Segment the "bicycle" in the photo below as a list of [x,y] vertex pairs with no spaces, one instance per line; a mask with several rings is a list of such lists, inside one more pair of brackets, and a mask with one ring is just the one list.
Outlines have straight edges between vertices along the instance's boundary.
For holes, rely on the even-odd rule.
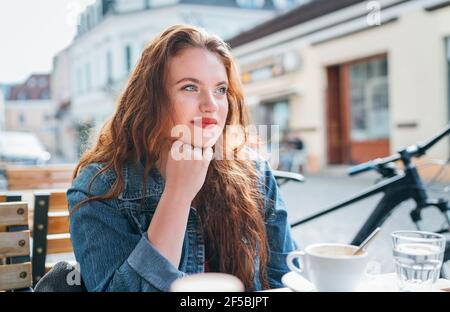
[[[348,172],[351,177],[369,171],[376,171],[380,176],[380,180],[373,186],[325,210],[290,224],[291,229],[315,219],[379,193],[385,193],[351,242],[352,245],[358,245],[374,230],[382,225],[396,208],[406,201],[411,199],[415,201],[415,206],[410,213],[410,217],[418,230],[424,230],[421,224],[423,210],[435,207],[443,214],[446,225],[434,232],[442,234],[450,233],[450,207],[447,199],[441,198],[430,198],[416,166],[411,159],[423,157],[429,149],[446,136],[450,134],[450,124],[434,137],[423,143],[409,146],[400,150],[395,154],[384,158],[380,158],[351,167]],[[447,238],[441,275],[445,278],[450,278],[450,242]],[[275,178],[280,181],[279,186],[290,181],[302,182],[305,180],[296,176],[287,176],[275,171]],[[398,161],[402,162],[403,168],[395,166]]]

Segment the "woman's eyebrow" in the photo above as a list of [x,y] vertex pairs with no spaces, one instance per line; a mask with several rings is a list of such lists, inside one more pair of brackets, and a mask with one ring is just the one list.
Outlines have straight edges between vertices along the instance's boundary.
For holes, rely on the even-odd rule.
[[[176,82],[176,84],[178,84],[182,82],[188,81],[193,82],[198,84],[202,84],[201,81],[195,78],[190,77],[186,77],[184,78],[183,78]],[[221,81],[216,84],[217,86],[220,85],[227,84],[227,82],[225,81]]]
[[176,82],[176,84],[178,84],[185,81],[189,81],[199,84],[201,84],[201,82],[197,79],[189,77],[184,77],[186,78],[183,78]]

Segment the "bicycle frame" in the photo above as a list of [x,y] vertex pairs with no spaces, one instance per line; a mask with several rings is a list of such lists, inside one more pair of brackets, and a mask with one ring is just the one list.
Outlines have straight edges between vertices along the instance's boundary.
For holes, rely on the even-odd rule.
[[358,245],[377,227],[382,225],[396,207],[401,203],[409,199],[413,199],[416,203],[416,207],[411,213],[411,217],[418,228],[420,229],[421,211],[424,207],[436,206],[446,215],[448,224],[450,225],[450,221],[448,213],[449,209],[447,201],[432,201],[428,200],[427,194],[421,179],[416,168],[409,160],[401,158],[406,166],[404,170],[394,176],[381,181],[375,185],[356,195],[334,206],[323,211],[291,224],[292,228],[308,222],[327,214],[379,193],[384,193],[384,195],[373,211],[354,238],[350,244]]

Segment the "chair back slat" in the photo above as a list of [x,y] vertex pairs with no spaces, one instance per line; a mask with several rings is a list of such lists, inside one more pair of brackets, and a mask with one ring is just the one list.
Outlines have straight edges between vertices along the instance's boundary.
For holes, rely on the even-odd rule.
[[0,226],[21,225],[28,225],[28,204],[25,202],[4,202],[0,204]]
[[32,283],[32,266],[30,258],[30,232],[28,224],[28,204],[25,202],[5,202],[0,204],[0,222],[1,226],[0,231],[0,291],[5,291],[23,289],[29,290]]
[[30,232],[28,229],[27,231],[11,232],[0,232],[0,258],[6,257],[21,256],[25,256],[30,254]]
[[[9,194],[2,193],[4,194],[0,194],[0,203],[5,202],[12,202],[21,201],[21,195],[15,194]],[[6,226],[4,225],[0,225],[0,232],[5,232],[6,230]],[[1,221],[1,216],[0,219]]]
[[27,288],[31,286],[32,280],[32,271],[31,262],[15,264],[4,265],[0,265],[0,290],[9,290]]
[[67,212],[63,212],[59,213],[49,212],[48,215],[48,234],[58,234],[69,233],[70,229],[69,228],[69,213]]
[[58,211],[67,212],[68,210],[68,204],[66,196],[66,192],[65,190],[63,191],[52,191],[50,195],[49,208],[49,212],[60,212]]
[[75,165],[69,164],[70,165],[24,166],[7,166],[5,170],[7,178],[9,190],[44,189],[53,188],[66,188],[71,185],[72,175]]
[[47,235],[47,254],[64,253],[70,252],[74,250],[73,249],[69,233],[65,233],[67,234],[51,234]]

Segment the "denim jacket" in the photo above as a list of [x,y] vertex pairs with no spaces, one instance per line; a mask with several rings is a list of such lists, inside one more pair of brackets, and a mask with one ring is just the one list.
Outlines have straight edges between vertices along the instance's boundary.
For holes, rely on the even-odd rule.
[[[172,282],[188,274],[204,272],[205,248],[196,208],[191,207],[189,214],[180,263],[178,268],[173,265],[152,246],[147,237],[147,230],[164,188],[164,180],[156,168],[152,168],[146,183],[146,193],[142,186],[143,165],[128,163],[123,167],[124,181],[124,189],[116,199],[89,201],[72,214],[70,222],[71,238],[76,259],[80,265],[81,275],[88,291],[169,291]],[[289,270],[286,264],[286,255],[297,248],[291,236],[290,227],[288,223],[286,206],[280,195],[275,179],[267,162],[257,160],[256,165],[261,177],[260,185],[264,195],[264,206],[265,224],[269,247],[269,258],[267,268],[268,280],[271,288],[282,287],[281,278]],[[70,211],[80,202],[89,196],[105,194],[117,179],[113,170],[108,170],[99,175],[94,181],[89,192],[90,181],[103,166],[95,163],[87,166],[82,169],[67,192]],[[253,286],[256,291],[261,289],[259,277],[259,262],[257,258]],[[140,205],[143,199],[145,205]]]

